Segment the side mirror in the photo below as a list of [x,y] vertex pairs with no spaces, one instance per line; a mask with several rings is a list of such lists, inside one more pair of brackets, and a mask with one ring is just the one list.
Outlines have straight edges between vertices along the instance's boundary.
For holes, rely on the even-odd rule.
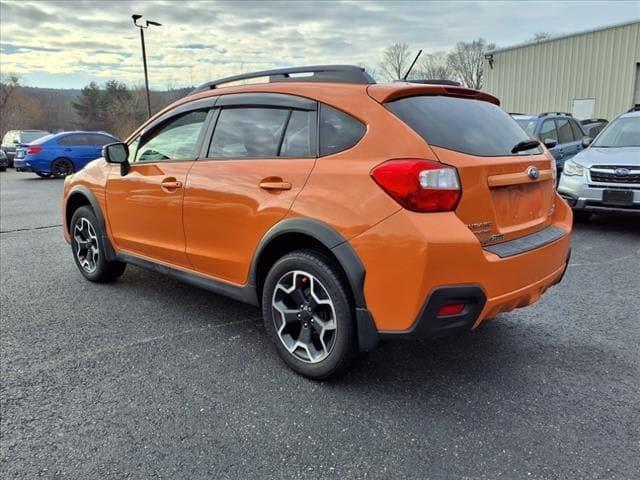
[[129,170],[129,163],[128,161],[129,151],[127,143],[117,142],[103,146],[102,150],[102,154],[105,160],[109,163],[119,164],[122,177],[127,174]]
[[582,147],[585,148],[586,148],[592,143],[593,139],[593,138],[588,136],[584,136],[582,139]]
[[546,147],[549,149],[553,148],[558,145],[556,144],[559,143],[555,140],[551,139],[545,139],[543,143],[544,143],[545,147]]

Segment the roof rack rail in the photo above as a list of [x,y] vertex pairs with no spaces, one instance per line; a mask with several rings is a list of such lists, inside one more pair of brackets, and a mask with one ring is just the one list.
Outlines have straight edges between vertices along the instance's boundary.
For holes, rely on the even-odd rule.
[[630,108],[626,113],[632,113],[630,112],[640,111],[640,104],[636,104]]
[[[205,83],[199,86],[189,94],[192,94],[217,88],[223,84],[256,78],[265,77],[269,77],[269,83],[274,82],[329,82],[359,84],[372,84],[376,81],[361,67],[350,65],[320,65],[318,66],[296,67],[267,70],[232,76]],[[293,76],[291,75],[310,74],[308,75]]]
[[540,116],[559,115],[572,116],[572,114],[567,112],[545,112],[538,115]]
[[397,80],[403,82],[423,84],[445,85],[454,86],[462,86],[459,82],[443,79],[411,79],[407,80]]
[[580,123],[583,125],[590,123],[603,122],[607,122],[608,124],[608,120],[601,118],[590,118],[588,119],[584,119],[580,120]]

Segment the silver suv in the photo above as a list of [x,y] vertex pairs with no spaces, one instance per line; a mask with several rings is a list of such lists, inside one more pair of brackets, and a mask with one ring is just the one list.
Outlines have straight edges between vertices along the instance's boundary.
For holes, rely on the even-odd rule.
[[572,159],[566,161],[557,190],[573,209],[576,220],[583,221],[590,217],[591,213],[611,211],[640,212],[640,109],[637,105],[626,113],[619,116],[609,124],[586,149],[579,153]]

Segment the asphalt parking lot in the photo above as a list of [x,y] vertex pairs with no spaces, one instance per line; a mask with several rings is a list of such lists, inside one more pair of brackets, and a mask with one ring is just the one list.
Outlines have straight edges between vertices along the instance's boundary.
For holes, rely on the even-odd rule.
[[3,478],[343,478],[520,479],[637,478],[640,467],[640,223],[639,217],[598,217],[574,230],[572,259],[565,280],[534,306],[500,316],[475,333],[438,342],[388,343],[362,358],[350,373],[332,382],[316,383],[297,376],[283,365],[262,331],[259,310],[130,266],[119,282],[107,286],[87,283],[78,273],[62,235],[59,207],[62,182],[9,171],[0,175],[1,251],[1,470]]

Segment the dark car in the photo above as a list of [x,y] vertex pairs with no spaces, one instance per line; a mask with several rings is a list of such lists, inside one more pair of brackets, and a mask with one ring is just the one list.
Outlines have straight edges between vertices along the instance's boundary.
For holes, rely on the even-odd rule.
[[24,146],[50,133],[50,132],[42,130],[12,130],[7,132],[3,138],[1,148],[7,156],[9,164],[8,166],[13,167],[13,162],[16,150],[16,148]]
[[0,172],[4,172],[8,166],[8,158],[4,151],[0,149]]
[[515,121],[530,135],[540,140],[548,146],[549,150],[556,160],[556,165],[559,173],[563,170],[564,162],[574,156],[584,148],[583,143],[589,144],[583,141],[587,135],[578,121],[570,113],[554,112],[548,112],[537,115],[511,114]]
[[607,119],[585,119],[580,122],[582,127],[585,132],[589,137],[594,138],[605,128],[608,123]]
[[107,144],[120,141],[116,137],[104,132],[82,131],[71,131],[45,136],[24,147],[18,148],[15,157],[15,167],[17,171],[32,172],[42,177],[48,177],[52,175],[58,178],[62,178],[79,170],[91,161],[101,156],[102,147]]

